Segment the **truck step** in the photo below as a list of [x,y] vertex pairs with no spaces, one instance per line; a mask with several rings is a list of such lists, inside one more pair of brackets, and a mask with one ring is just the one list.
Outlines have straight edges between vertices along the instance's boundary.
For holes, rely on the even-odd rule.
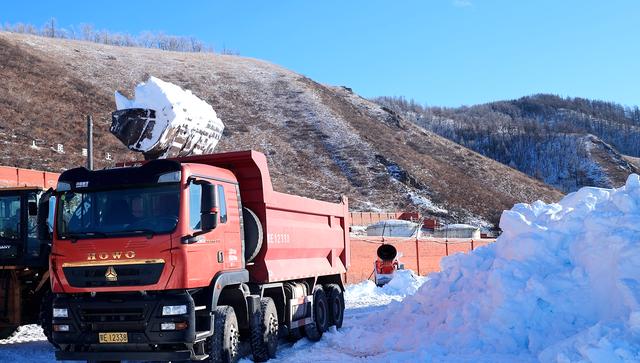
[[214,334],[213,333],[212,331],[199,331],[201,332],[196,332],[195,343],[197,343],[203,341]]
[[202,355],[195,355],[195,357],[191,360],[196,361],[202,361],[208,358],[209,356],[209,354],[204,354]]

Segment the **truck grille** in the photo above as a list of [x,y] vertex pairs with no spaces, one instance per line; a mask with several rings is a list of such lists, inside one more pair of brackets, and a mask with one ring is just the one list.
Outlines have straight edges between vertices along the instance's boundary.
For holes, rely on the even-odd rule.
[[[73,287],[81,288],[92,287],[132,286],[151,285],[157,283],[161,275],[165,263],[145,263],[143,264],[119,265],[108,266],[110,265],[93,266],[63,267],[64,274],[69,284]],[[115,274],[108,274],[109,269],[115,270]]]
[[145,327],[144,308],[108,308],[98,309],[94,308],[92,309],[80,309],[80,320],[93,331],[103,332],[106,331],[144,331]]

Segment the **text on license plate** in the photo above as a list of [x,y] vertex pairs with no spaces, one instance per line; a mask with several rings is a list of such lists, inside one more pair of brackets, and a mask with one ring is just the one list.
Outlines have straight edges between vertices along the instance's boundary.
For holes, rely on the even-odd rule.
[[113,332],[115,333],[99,333],[99,343],[128,343],[128,337],[127,333]]

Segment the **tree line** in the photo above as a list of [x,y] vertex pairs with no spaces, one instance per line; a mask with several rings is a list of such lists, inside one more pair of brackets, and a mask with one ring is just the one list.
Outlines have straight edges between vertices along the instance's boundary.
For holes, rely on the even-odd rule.
[[523,172],[567,192],[575,190],[583,185],[611,186],[606,173],[589,155],[593,143],[588,134],[594,135],[625,155],[640,156],[640,109],[609,102],[579,98],[565,98],[554,95],[541,94],[508,101],[503,101],[468,107],[449,108],[424,106],[414,101],[399,97],[381,97],[373,100],[399,113],[409,120],[427,129],[484,155]]
[[[126,33],[114,32],[102,29],[97,29],[91,24],[84,23],[77,26],[70,26],[65,28],[59,27],[56,19],[52,18],[43,25],[39,27],[32,24],[20,23],[11,24],[7,23],[0,25],[0,30],[16,33],[36,35],[45,37],[80,40],[116,46],[150,48],[170,51],[191,52],[214,52],[214,47],[203,42],[195,37],[169,35],[162,32],[158,32],[144,31],[137,35]],[[225,48],[221,48],[218,52],[222,54],[229,54],[238,55],[238,52]]]

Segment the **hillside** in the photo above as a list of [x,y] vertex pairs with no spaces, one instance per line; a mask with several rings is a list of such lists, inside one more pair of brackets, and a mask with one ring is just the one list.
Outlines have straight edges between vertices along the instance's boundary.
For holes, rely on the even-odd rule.
[[395,98],[378,98],[377,102],[419,125],[440,135],[493,159],[517,169],[565,192],[574,191],[583,186],[613,187],[622,185],[630,173],[638,173],[640,169],[631,157],[640,157],[640,111],[637,107],[631,108],[608,102],[541,94],[508,101],[502,101],[468,107],[453,108],[423,107],[413,102]]
[[[326,86],[275,65],[254,59],[225,55],[169,52],[150,49],[115,47],[92,43],[5,33],[0,33],[0,76],[4,83],[0,91],[0,141],[4,146],[0,163],[58,171],[85,163],[81,152],[84,142],[84,114],[93,114],[95,121],[97,166],[102,167],[138,156],[126,150],[108,131],[115,89],[131,96],[134,85],[152,75],[190,90],[211,104],[226,125],[225,133],[218,147],[219,151],[255,149],[265,153],[269,159],[274,186],[278,190],[333,201],[341,194],[349,195],[353,210],[421,209],[447,220],[472,222],[486,220],[496,223],[501,211],[516,202],[540,199],[551,201],[561,197],[560,192],[515,170],[476,153],[405,120],[400,116],[354,94],[348,88]],[[53,149],[57,143],[64,144],[64,155]],[[105,160],[108,152],[113,160]],[[37,148],[30,147],[35,139]]]

